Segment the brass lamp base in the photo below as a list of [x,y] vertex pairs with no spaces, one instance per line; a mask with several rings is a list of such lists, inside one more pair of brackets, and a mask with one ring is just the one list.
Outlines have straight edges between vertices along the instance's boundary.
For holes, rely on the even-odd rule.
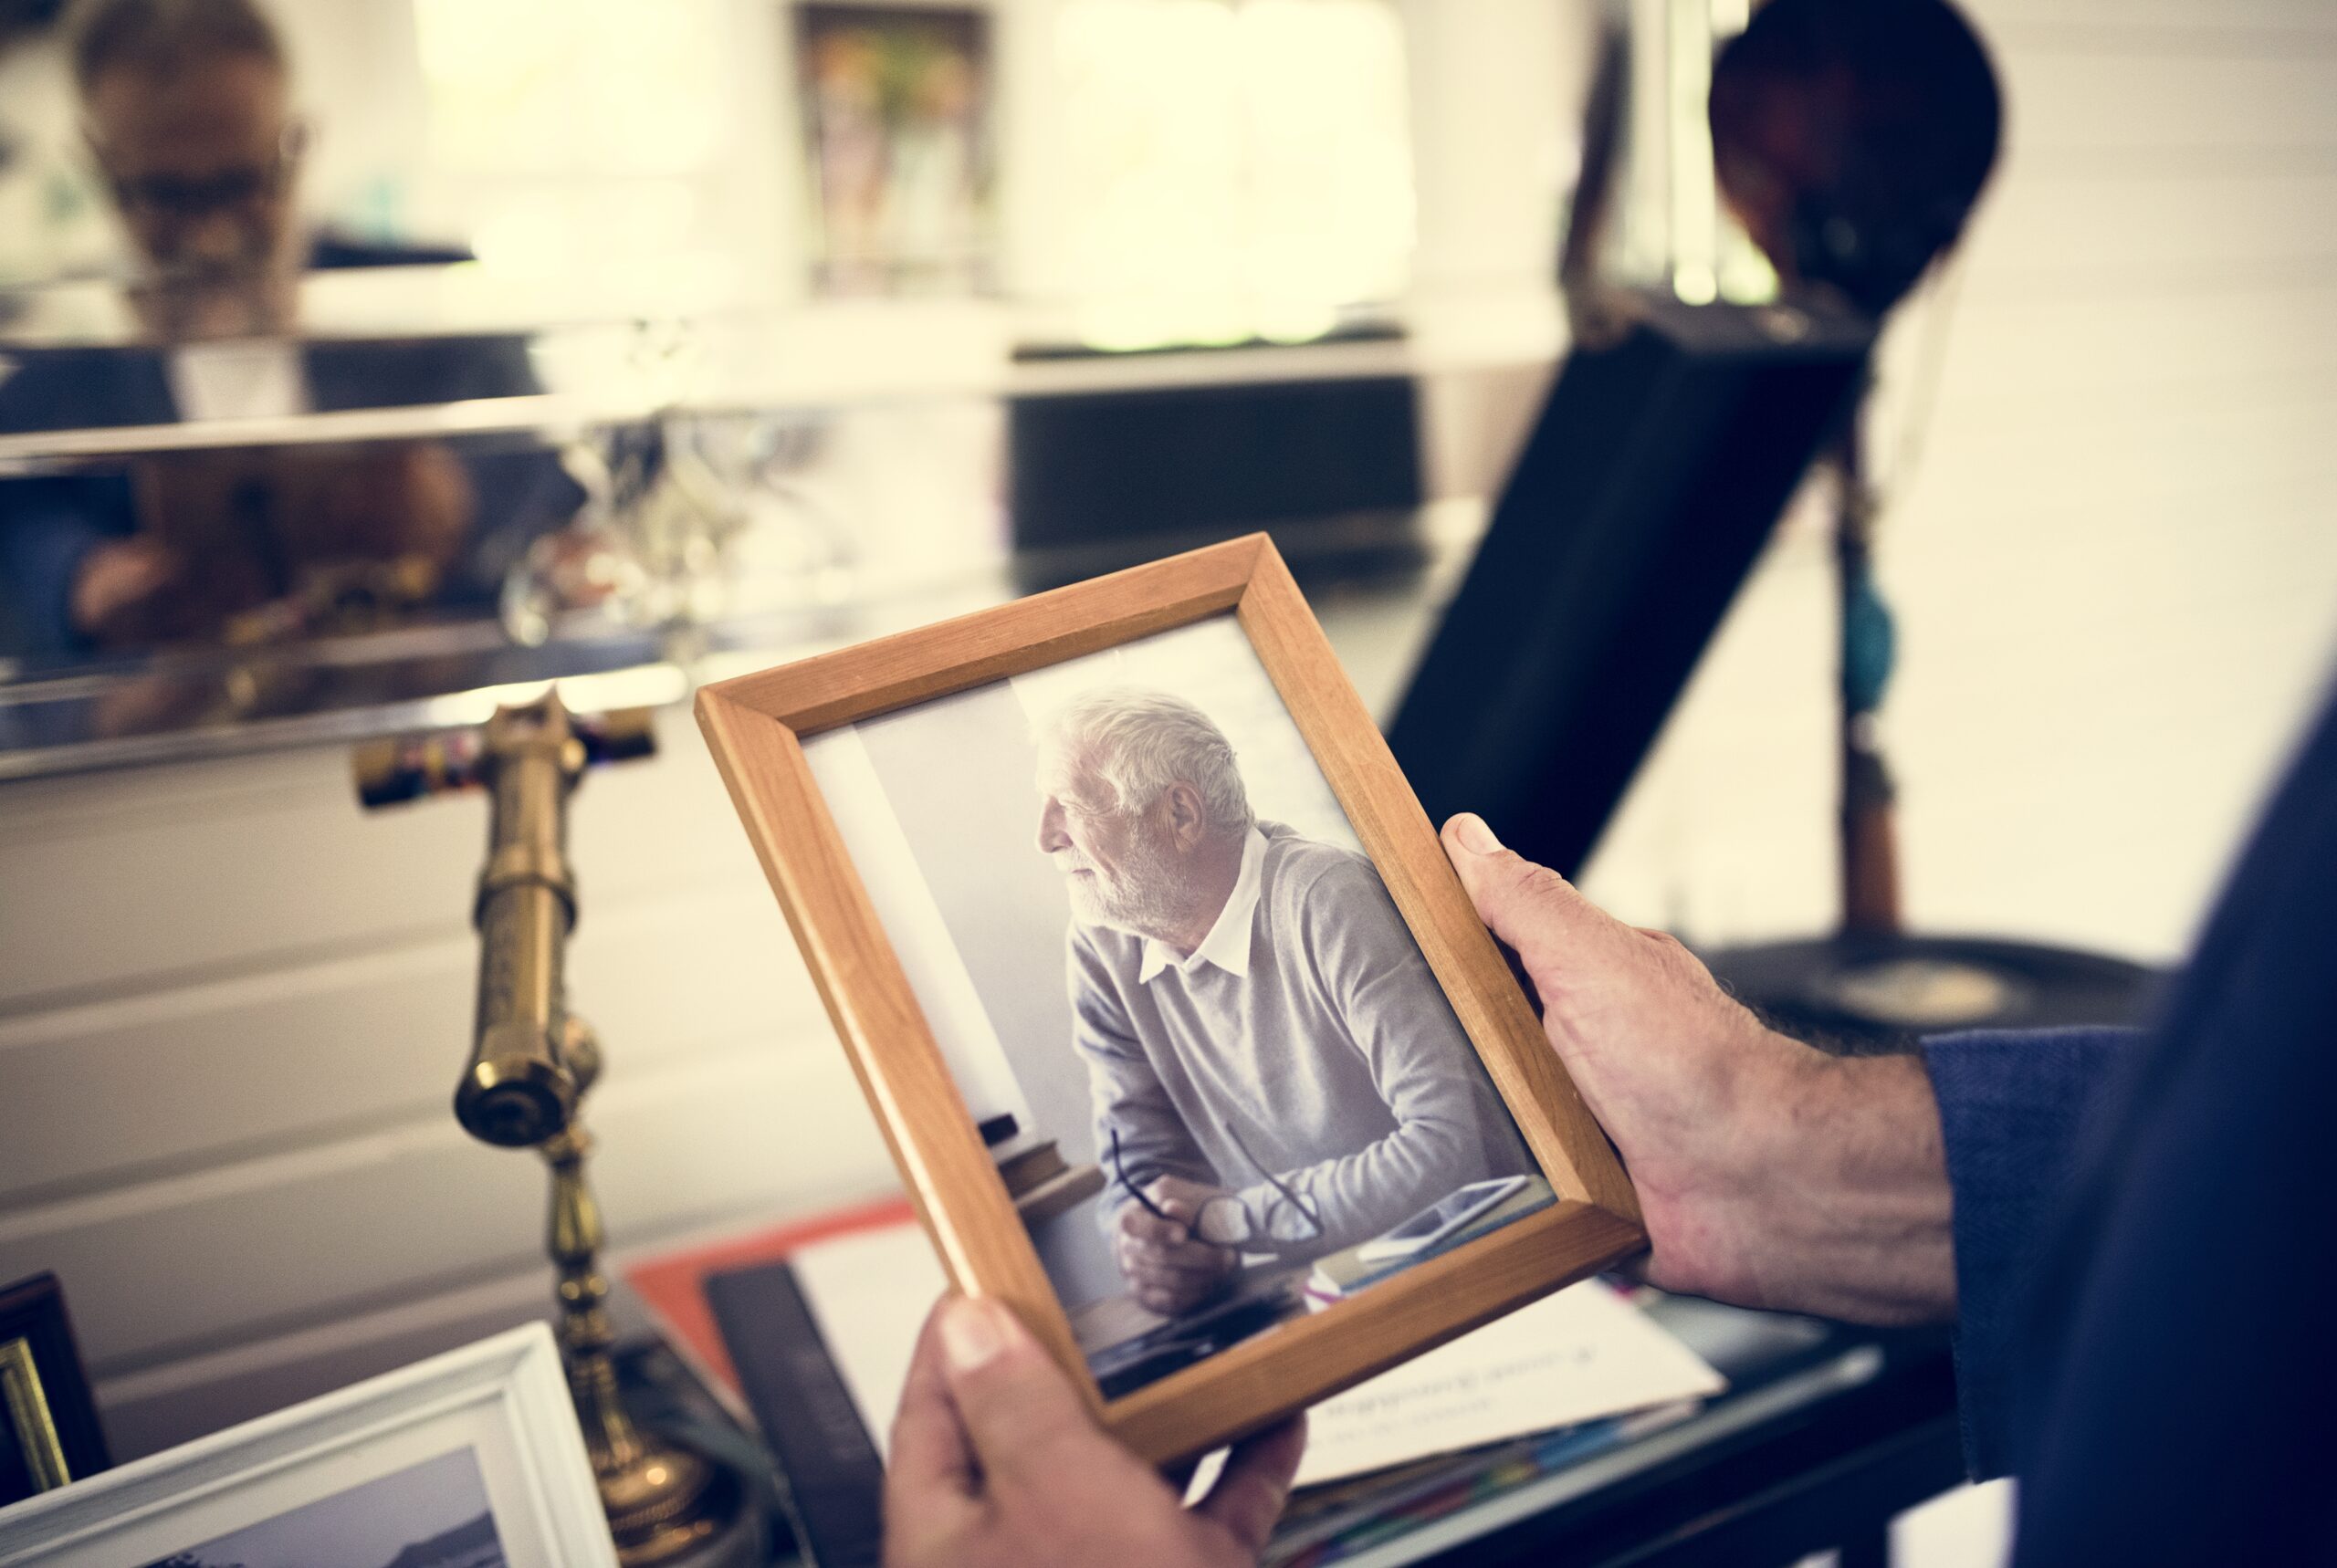
[[492,1144],[537,1147],[552,1176],[548,1249],[557,1271],[560,1340],[572,1398],[620,1561],[629,1568],[674,1563],[728,1534],[742,1511],[739,1479],[698,1453],[636,1427],[620,1394],[612,1354],[614,1335],[606,1305],[611,1288],[599,1265],[604,1228],[584,1171],[592,1143],[581,1110],[603,1067],[602,1053],[592,1031],[567,1009],[562,975],[564,950],[578,908],[565,852],[566,803],[588,758],[557,695],[533,705],[498,709],[486,728],[478,772],[491,797],[489,850],[474,912],[482,940],[479,1008],[473,1058],[456,1093],[456,1115],[474,1134]]
[[[742,1490],[738,1476],[699,1453],[635,1426],[621,1397],[612,1353],[613,1336],[605,1308],[609,1286],[597,1263],[603,1235],[599,1213],[582,1173],[592,1139],[574,1119],[540,1148],[553,1177],[550,1249],[559,1271],[558,1294],[562,1312],[559,1333],[571,1392],[620,1562],[626,1568],[648,1568],[683,1559],[727,1534],[741,1515]],[[579,1099],[598,1074],[599,1054],[591,1032],[572,1017],[567,1020],[564,1059],[579,1082]]]
[[739,1488],[736,1476],[687,1448],[660,1445],[647,1448],[628,1462],[597,1473],[596,1481],[622,1563],[627,1568],[645,1568],[676,1561],[706,1548],[730,1529],[739,1511]]

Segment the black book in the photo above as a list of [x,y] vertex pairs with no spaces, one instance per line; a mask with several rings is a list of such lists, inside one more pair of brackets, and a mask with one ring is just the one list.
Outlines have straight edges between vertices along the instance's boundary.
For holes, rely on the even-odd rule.
[[882,1460],[788,1263],[774,1261],[707,1276],[705,1292],[748,1399],[781,1473],[783,1503],[803,1556],[817,1568],[879,1568],[882,1552]]

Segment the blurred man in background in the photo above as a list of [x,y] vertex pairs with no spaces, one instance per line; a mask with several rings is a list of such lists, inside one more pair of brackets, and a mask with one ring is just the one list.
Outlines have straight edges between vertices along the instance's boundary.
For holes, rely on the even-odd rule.
[[175,340],[258,336],[286,330],[293,319],[293,284],[302,263],[292,196],[308,131],[291,114],[287,64],[278,35],[264,16],[242,0],[108,0],[77,13],[72,58],[88,142],[128,235],[148,268],[136,294],[157,334]]
[[[0,387],[0,432],[61,430],[216,419],[281,419],[311,412],[516,396],[539,390],[520,339],[443,337],[396,342],[296,341],[299,281],[305,269],[445,263],[466,258],[462,250],[361,243],[303,226],[295,197],[309,130],[293,112],[289,61],[275,26],[250,0],[84,0],[67,18],[84,134],[136,256],[127,296],[153,346],[29,350]],[[324,601],[357,598],[372,610],[444,595],[486,599],[525,541],[571,513],[582,496],[545,454],[460,452],[442,442],[404,442],[335,450],[225,451],[139,461],[133,472],[56,475],[0,485],[0,553],[22,652],[55,655],[177,640],[215,640],[265,606],[267,624],[307,628]]]

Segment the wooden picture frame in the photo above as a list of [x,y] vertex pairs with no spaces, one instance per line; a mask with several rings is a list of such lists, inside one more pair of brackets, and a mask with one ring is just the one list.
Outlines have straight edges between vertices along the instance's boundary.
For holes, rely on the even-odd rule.
[[0,1509],[0,1568],[125,1568],[202,1560],[204,1548],[235,1557],[235,1543],[305,1516],[308,1535],[344,1541],[351,1517],[330,1511],[346,1506],[408,1543],[438,1532],[446,1519],[483,1508],[484,1517],[439,1536],[442,1544],[460,1534],[476,1558],[482,1522],[491,1529],[493,1547],[512,1568],[617,1568],[617,1557],[550,1328],[538,1322],[357,1384]]
[[44,1272],[0,1290],[0,1506],[95,1475],[110,1468],[110,1454],[56,1276]]
[[[1262,533],[702,689],[696,708],[712,751],[920,1215],[957,1291],[1006,1301],[1081,1385],[1102,1423],[1140,1454],[1161,1462],[1189,1456],[1260,1427],[1632,1253],[1644,1244],[1635,1194],[1450,865],[1440,841],[1270,539]],[[1230,612],[1247,638],[1556,1197],[1556,1202],[1311,1315],[1286,1322],[1116,1398],[1104,1398],[1075,1342],[1073,1327],[980,1134],[805,757],[804,737],[1089,654]]]

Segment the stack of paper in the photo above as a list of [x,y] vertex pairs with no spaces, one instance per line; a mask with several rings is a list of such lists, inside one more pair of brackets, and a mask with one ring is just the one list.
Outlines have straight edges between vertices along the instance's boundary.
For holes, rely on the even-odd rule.
[[[1690,1350],[1597,1280],[1560,1291],[1327,1401],[1311,1412],[1309,1447],[1297,1483],[1305,1486],[1557,1427],[1721,1392],[1725,1381]],[[942,1272],[922,1231],[908,1225],[816,1242],[793,1255],[795,1275],[864,1421],[881,1447],[888,1433],[919,1325],[944,1286]]]

